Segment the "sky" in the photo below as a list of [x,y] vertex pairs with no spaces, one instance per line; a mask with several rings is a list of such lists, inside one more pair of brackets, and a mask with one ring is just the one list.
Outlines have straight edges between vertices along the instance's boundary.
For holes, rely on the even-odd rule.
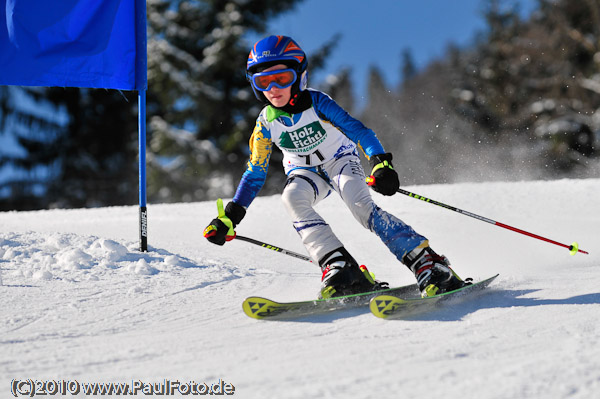
[[[450,43],[463,47],[471,44],[478,33],[487,29],[483,13],[487,0],[462,0],[458,1],[436,0],[305,0],[290,11],[269,22],[268,33],[285,35],[293,37],[309,55],[338,33],[342,35],[323,72],[311,75],[309,58],[309,87],[323,81],[328,74],[334,73],[345,67],[350,66],[358,102],[365,101],[359,96],[364,95],[369,68],[372,64],[380,69],[389,87],[394,87],[400,82],[401,56],[404,49],[409,49],[417,68],[422,69],[434,59],[443,57]],[[503,0],[508,4],[519,4],[523,13],[529,13],[535,6],[538,0]]]

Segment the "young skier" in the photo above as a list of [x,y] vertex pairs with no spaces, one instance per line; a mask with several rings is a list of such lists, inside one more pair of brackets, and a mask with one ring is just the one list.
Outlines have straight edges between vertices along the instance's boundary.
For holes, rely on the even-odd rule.
[[374,132],[352,117],[327,95],[319,91],[307,89],[307,56],[295,41],[285,36],[271,36],[257,42],[251,50],[247,63],[246,75],[257,99],[266,105],[258,117],[250,142],[250,159],[232,201],[223,209],[222,202],[218,201],[219,212],[204,231],[204,235],[210,242],[220,245],[235,238],[235,229],[245,215],[247,209],[265,182],[270,156],[275,143],[284,154],[283,165],[287,180],[282,196],[282,200],[307,251],[323,270],[320,297],[328,298],[385,288],[385,283],[377,284],[366,269],[358,264],[313,207],[333,191],[337,192],[358,222],[377,235],[394,255],[414,273],[422,296],[430,296],[459,288],[467,284],[453,272],[446,257],[438,255],[430,248],[428,240],[397,218],[378,207],[372,199],[358,155],[357,146],[364,152],[372,169],[370,183],[371,189],[388,196],[395,194],[399,187],[398,176],[392,165],[392,153],[386,153]]

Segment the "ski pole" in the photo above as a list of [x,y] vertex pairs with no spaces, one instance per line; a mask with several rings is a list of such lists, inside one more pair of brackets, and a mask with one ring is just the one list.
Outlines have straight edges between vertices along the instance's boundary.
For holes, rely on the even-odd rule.
[[[492,220],[458,208],[428,198],[399,188],[397,192],[408,196],[417,199],[439,206],[476,219],[482,221],[531,237],[569,249],[571,255],[574,255],[579,252],[586,254],[590,254],[586,251],[579,249],[577,242],[573,242],[570,246],[526,231],[522,230],[500,222]],[[367,185],[374,185],[374,179],[372,175],[367,178]]]
[[235,238],[236,239],[254,244],[255,245],[281,253],[290,256],[303,260],[311,262],[313,261],[307,256],[288,250],[257,240],[244,236],[236,235]]
[[589,254],[588,252],[578,248],[578,243],[574,242],[570,245],[568,245],[543,237],[511,226],[506,224],[483,217],[437,201],[416,194],[399,188],[398,192],[407,196],[427,202],[459,213],[509,230],[534,238],[550,243],[569,249],[571,255],[575,255],[578,251],[584,254]]

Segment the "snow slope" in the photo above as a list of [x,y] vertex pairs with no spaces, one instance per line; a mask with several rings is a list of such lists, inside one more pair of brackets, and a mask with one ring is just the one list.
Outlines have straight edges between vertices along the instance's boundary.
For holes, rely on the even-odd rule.
[[[490,183],[406,187],[413,192],[567,244],[575,240],[591,254],[570,256],[567,250],[405,196],[383,197],[375,194],[376,202],[429,237],[433,248],[449,257],[457,273],[479,279],[501,273],[491,289],[471,301],[446,304],[435,312],[406,320],[385,321],[375,318],[364,308],[292,321],[270,322],[252,320],[243,314],[240,304],[246,296],[261,295],[284,301],[314,298],[321,278],[317,266],[243,242],[231,242],[220,248],[204,241],[201,231],[217,212],[214,202],[149,206],[149,253],[137,252],[137,207],[0,213],[0,398],[11,398],[11,380],[22,379],[89,382],[162,382],[166,380],[214,384],[221,380],[235,387],[233,398],[408,398],[433,397],[462,398],[600,398],[600,179],[541,182]],[[357,259],[393,285],[413,283],[414,278],[373,235],[353,221],[339,199],[331,197],[317,207]],[[304,254],[278,196],[257,198],[237,232]]]

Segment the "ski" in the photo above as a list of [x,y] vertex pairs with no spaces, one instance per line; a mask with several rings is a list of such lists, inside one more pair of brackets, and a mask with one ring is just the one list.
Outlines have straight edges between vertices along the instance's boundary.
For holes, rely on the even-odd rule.
[[260,297],[249,297],[245,299],[242,305],[244,313],[248,316],[255,319],[267,319],[271,320],[296,318],[363,306],[368,305],[370,300],[376,296],[384,294],[390,297],[412,297],[419,294],[418,288],[416,284],[406,286],[396,287],[388,289],[351,295],[326,299],[322,299],[294,302],[278,302],[268,299]]
[[404,299],[389,295],[384,294],[373,297],[370,301],[370,310],[376,316],[385,319],[390,319],[406,317],[425,312],[434,309],[438,303],[453,298],[479,291],[487,287],[498,275],[496,275],[481,281],[463,287],[459,289],[430,297]]

